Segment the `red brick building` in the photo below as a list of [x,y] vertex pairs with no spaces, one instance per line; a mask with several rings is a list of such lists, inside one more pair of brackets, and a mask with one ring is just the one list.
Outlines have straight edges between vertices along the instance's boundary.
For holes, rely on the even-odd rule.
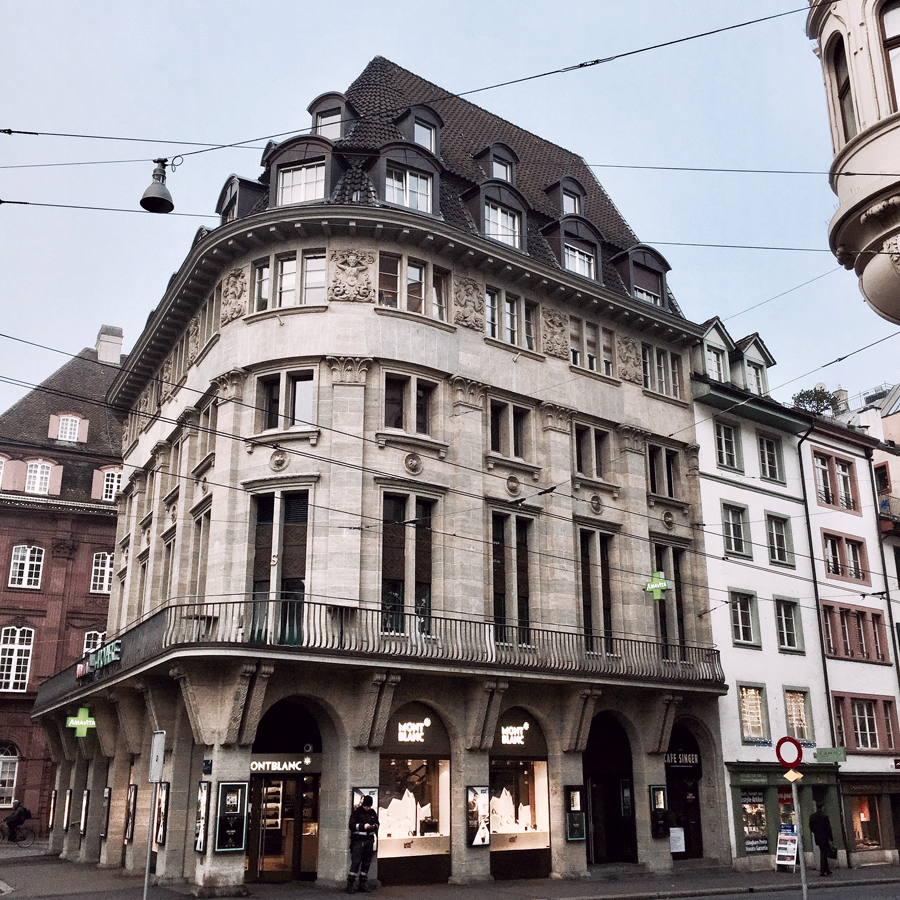
[[95,348],[84,349],[0,416],[0,819],[16,797],[24,802],[42,825],[52,786],[53,770],[42,727],[30,718],[39,683],[101,643],[106,630],[116,526],[116,497],[121,481],[121,423],[105,403],[105,395],[121,364],[122,330],[103,325]]

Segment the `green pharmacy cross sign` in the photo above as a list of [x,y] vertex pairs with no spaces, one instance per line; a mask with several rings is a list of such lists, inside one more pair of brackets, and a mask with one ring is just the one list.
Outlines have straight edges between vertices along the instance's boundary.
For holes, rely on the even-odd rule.
[[95,719],[91,717],[87,708],[83,707],[78,710],[77,715],[68,717],[66,723],[66,727],[75,729],[75,733],[77,737],[82,738],[86,737],[88,728],[96,728]]
[[666,579],[663,572],[654,572],[652,576],[652,580],[646,583],[644,592],[651,593],[655,601],[659,601],[662,597],[663,592],[674,587],[673,583]]

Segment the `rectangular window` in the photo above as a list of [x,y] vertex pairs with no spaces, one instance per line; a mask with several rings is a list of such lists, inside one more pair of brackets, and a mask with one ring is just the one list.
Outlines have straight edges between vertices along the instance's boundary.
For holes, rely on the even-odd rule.
[[758,435],[758,443],[760,474],[763,479],[774,481],[783,482],[781,458],[781,443],[779,439],[763,435]]
[[341,112],[339,108],[327,110],[317,113],[316,118],[316,133],[332,140],[339,140],[341,136]]
[[93,593],[110,593],[111,589],[113,566],[113,553],[109,552],[101,552],[93,554],[93,559],[90,590]]
[[604,460],[608,438],[608,433],[604,430],[585,425],[575,424],[573,438],[575,457],[575,472],[587,478],[602,479],[604,468]]
[[611,587],[609,568],[609,537],[590,530],[581,530],[579,534],[581,596],[582,602],[582,621],[585,635],[586,649],[590,651],[599,651],[604,648],[598,637],[603,636],[608,640],[608,649],[612,651],[611,637],[613,632]]
[[487,286],[485,294],[485,336],[500,340],[508,344],[531,350],[537,350],[537,306],[519,296]]
[[512,295],[507,294],[505,298],[504,307],[504,340],[508,343],[513,344],[517,344],[519,335],[518,316],[518,298]]
[[449,294],[450,273],[436,267],[432,267],[432,278],[431,307],[429,311],[432,318],[442,321],[446,321],[447,317],[447,310]]
[[849,751],[883,751],[896,750],[897,723],[894,698],[873,696],[842,696],[834,695],[835,722],[840,721],[839,746],[846,746]]
[[27,465],[25,489],[25,493],[40,494],[49,494],[50,475],[52,467],[51,463],[37,462],[29,462]]
[[40,589],[44,554],[44,550],[39,547],[23,545],[13,547],[10,573],[8,586]]
[[106,636],[106,631],[87,631],[84,636],[83,645],[83,655],[93,652],[102,646]]
[[270,294],[270,269],[269,260],[255,264],[253,270],[253,283],[254,311],[257,312],[263,311],[269,308]]
[[769,559],[771,563],[787,565],[793,565],[794,561],[790,523],[789,519],[773,515],[766,515],[767,540]]
[[193,540],[191,548],[192,574],[191,581],[191,587],[193,595],[198,598],[203,598],[205,594],[208,565],[211,521],[211,511],[208,509],[193,521]]
[[750,742],[762,741],[768,739],[767,718],[764,707],[764,687],[740,686],[740,707],[742,734],[742,740]]
[[512,180],[512,166],[510,162],[495,158],[491,162],[491,177],[509,182]]
[[508,457],[529,458],[531,450],[531,409],[515,406],[492,399],[490,403],[490,451]]
[[587,278],[595,279],[595,258],[593,254],[571,245],[565,243],[564,250],[564,266],[567,270]]
[[714,380],[721,382],[725,382],[725,358],[724,351],[707,345],[706,360],[708,377]]
[[677,398],[681,397],[681,359],[679,355],[647,344],[642,344],[642,382],[645,389]]
[[766,386],[765,367],[759,364],[753,363],[748,363],[747,372],[748,383],[747,384],[747,390],[755,394],[762,396],[767,393]]
[[425,261],[379,253],[379,282],[378,301],[380,305],[395,309],[399,309],[440,320],[446,320],[449,273],[444,270],[432,268],[429,280],[429,266]]
[[430,213],[432,208],[431,193],[431,176],[409,170],[389,167],[386,171],[385,182],[385,198],[387,202],[399,205],[416,210]]
[[384,424],[386,428],[404,429],[405,411],[405,399],[409,379],[398,376],[385,376],[385,398],[384,405],[385,415]]
[[739,432],[733,425],[722,422],[715,422],[715,429],[717,464],[721,467],[735,469],[739,467]]
[[0,691],[10,691],[25,692],[28,684],[34,634],[33,628],[12,626],[0,629]]
[[276,429],[280,427],[280,414],[281,382],[280,375],[269,378],[262,379],[260,383],[262,398],[263,430]]
[[582,207],[582,199],[580,195],[569,191],[563,190],[562,194],[563,204],[563,215],[581,215]]
[[876,721],[876,715],[875,702],[871,700],[852,699],[851,706],[855,741],[858,749],[878,749],[879,745]]
[[433,153],[436,151],[435,142],[436,130],[434,126],[422,120],[414,119],[414,142],[424,147]]
[[324,251],[309,251],[302,254],[302,301],[303,305],[314,304],[321,304],[325,302],[326,292],[326,256]]
[[867,555],[864,542],[839,535],[823,533],[824,561],[827,575],[845,580],[870,583],[870,574],[868,568]]
[[775,599],[775,606],[777,634],[779,649],[792,651],[801,649],[799,637],[800,632],[799,617],[799,608],[797,602],[781,599]]
[[122,474],[122,470],[114,470],[104,472],[104,482],[103,487],[102,500],[109,502],[114,501],[121,487]]
[[314,414],[313,406],[314,400],[314,374],[311,370],[294,374],[289,376],[289,381],[291,393],[291,409],[290,422],[291,426],[310,426],[314,424],[313,418]]
[[399,278],[401,258],[381,253],[379,257],[379,288],[378,292],[379,304],[387,307],[398,308],[399,302]]
[[756,599],[752,594],[735,593],[731,594],[731,612],[733,641],[737,644],[756,644],[754,624]]
[[649,444],[647,446],[649,493],[673,498],[677,497],[679,463],[677,451]]
[[60,416],[59,421],[58,440],[70,442],[75,442],[78,438],[79,418],[72,416]]
[[283,170],[279,174],[279,206],[324,199],[325,193],[325,163],[316,163]]
[[850,511],[858,510],[859,506],[854,464],[852,461],[814,452],[813,459],[817,498],[820,505],[825,505]]
[[529,550],[531,519],[494,513],[492,517],[492,568],[495,632],[495,640],[504,643],[530,644],[530,579]]
[[296,255],[277,259],[277,307],[284,307],[293,305],[295,301],[297,262]]
[[606,329],[602,329],[602,370],[603,374],[611,377],[615,377],[615,359],[614,355],[615,337],[614,333]]
[[519,213],[508,209],[490,201],[485,201],[485,232],[486,236],[516,248],[521,248],[521,218]]
[[407,263],[406,270],[406,309],[411,312],[422,313],[424,309],[425,295],[425,283],[426,263],[418,262],[410,259]]
[[749,540],[749,528],[747,520],[747,511],[745,507],[740,507],[723,504],[723,530],[724,544],[726,553],[748,556],[752,555]]
[[787,723],[787,735],[801,741],[809,741],[811,732],[809,725],[808,704],[808,692],[795,690],[785,690],[785,704]]

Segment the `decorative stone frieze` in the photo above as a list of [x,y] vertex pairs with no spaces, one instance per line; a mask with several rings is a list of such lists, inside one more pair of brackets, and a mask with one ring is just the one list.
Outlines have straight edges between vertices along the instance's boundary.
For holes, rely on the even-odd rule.
[[211,384],[215,385],[219,391],[219,401],[237,400],[238,401],[242,400],[245,381],[249,373],[244,369],[236,367],[212,379]]
[[484,292],[484,286],[475,280],[457,275],[454,279],[454,289],[453,293],[454,305],[454,316],[453,321],[458,325],[475,330],[482,331],[485,325],[484,311],[485,307]]
[[700,448],[699,444],[692,443],[685,446],[684,451],[686,460],[687,474],[695,477],[699,475],[699,456]]
[[329,301],[345,301],[374,303],[376,298],[372,278],[372,268],[375,264],[376,258],[375,252],[370,250],[349,249],[332,251],[330,258],[334,265],[332,279],[328,293]]
[[860,224],[864,224],[870,220],[877,220],[885,219],[894,214],[900,212],[900,196],[894,196],[879,202],[868,208],[860,217]]
[[332,370],[333,384],[356,384],[365,385],[369,366],[373,363],[372,358],[348,357],[327,357],[326,361]]
[[542,402],[539,406],[543,420],[543,431],[555,431],[568,434],[571,427],[571,420],[575,410],[547,402]]
[[221,327],[246,314],[246,308],[248,289],[246,272],[242,269],[235,269],[223,280],[220,319]]
[[542,308],[542,317],[541,347],[546,354],[561,359],[569,359],[568,315],[557,310]]
[[195,362],[200,350],[200,321],[199,316],[194,316],[190,321],[188,331],[188,337],[187,356],[185,361],[186,367],[190,367]]
[[632,425],[622,424],[616,427],[622,449],[631,452],[637,453],[643,455],[645,452],[645,442],[650,432]]
[[184,408],[175,421],[184,429],[191,429],[196,427],[199,422],[199,411],[195,406],[190,406]]
[[885,241],[883,245],[883,251],[889,255],[890,261],[895,271],[900,275],[900,236],[894,235]]
[[643,386],[642,349],[640,343],[632,337],[618,336],[617,344],[618,376],[623,380]]
[[455,374],[449,380],[454,393],[453,406],[463,406],[475,409],[482,409],[486,386],[479,382]]

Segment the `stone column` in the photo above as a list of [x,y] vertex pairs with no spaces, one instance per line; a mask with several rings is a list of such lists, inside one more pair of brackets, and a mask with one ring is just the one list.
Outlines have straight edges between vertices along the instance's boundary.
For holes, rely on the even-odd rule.
[[53,820],[50,824],[49,847],[50,853],[59,854],[63,851],[63,809],[65,792],[69,785],[71,779],[72,761],[66,755],[67,746],[63,741],[60,732],[61,725],[58,718],[46,716],[41,719],[47,739],[48,747],[55,766],[55,775],[54,788],[57,793],[57,800]]
[[96,736],[92,735],[85,739],[82,748],[85,753],[90,755],[90,762],[87,775],[86,788],[90,792],[85,836],[82,838],[78,861],[96,863],[100,861],[101,841],[100,832],[103,822],[103,792],[107,782],[109,758],[102,752],[102,748]]
[[[68,825],[68,830],[64,833],[61,857],[75,861],[80,859],[81,836],[79,832],[80,814],[83,792],[87,784],[89,761],[79,746],[72,769],[68,786],[72,791],[72,797]],[[65,806],[65,796],[62,800]]]

